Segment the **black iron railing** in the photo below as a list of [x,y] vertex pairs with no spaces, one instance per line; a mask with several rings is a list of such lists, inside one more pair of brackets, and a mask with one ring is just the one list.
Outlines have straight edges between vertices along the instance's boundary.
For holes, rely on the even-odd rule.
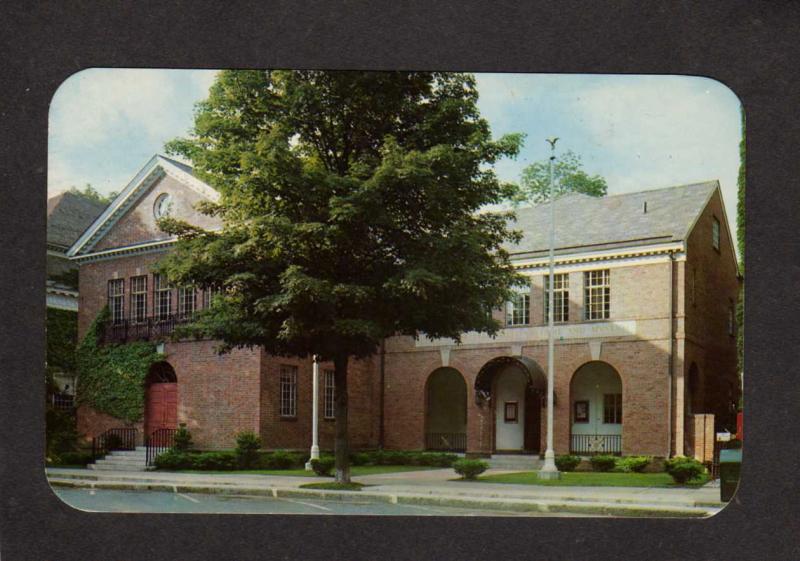
[[177,429],[165,428],[161,428],[156,430],[146,438],[145,442],[146,452],[146,466],[152,466],[156,457],[160,454],[168,450],[174,446],[174,439]]
[[621,454],[622,450],[622,435],[573,434],[571,436],[570,452],[574,454],[586,455],[605,454]]
[[425,444],[427,450],[462,452],[466,451],[466,433],[455,433],[429,432],[425,436]]
[[70,412],[74,412],[75,407],[75,403],[74,396],[69,394],[61,393],[53,393],[50,397],[53,408],[60,411]]
[[92,439],[92,455],[93,461],[115,450],[135,450],[136,446],[136,434],[137,432],[135,428],[112,428],[97,436]]
[[142,318],[137,320],[127,319],[106,322],[103,331],[103,344],[124,343],[132,341],[151,341],[166,338],[174,332],[177,326],[191,322],[194,318],[194,314],[172,314],[164,316]]

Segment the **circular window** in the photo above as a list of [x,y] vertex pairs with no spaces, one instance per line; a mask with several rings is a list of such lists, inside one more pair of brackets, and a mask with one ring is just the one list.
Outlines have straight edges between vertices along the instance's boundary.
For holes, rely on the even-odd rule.
[[153,212],[156,219],[159,219],[169,215],[171,211],[172,203],[172,195],[164,193],[157,197],[154,206]]

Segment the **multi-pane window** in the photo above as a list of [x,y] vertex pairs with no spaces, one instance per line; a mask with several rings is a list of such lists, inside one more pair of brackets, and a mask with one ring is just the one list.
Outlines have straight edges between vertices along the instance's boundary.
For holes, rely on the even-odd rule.
[[145,321],[147,313],[147,276],[136,276],[130,278],[130,321],[137,323]]
[[526,293],[514,293],[510,301],[506,303],[506,325],[511,326],[528,325],[530,321],[530,296]]
[[[569,274],[558,274],[554,275],[554,322],[567,322],[569,319]],[[544,316],[545,322],[549,321],[549,275],[544,277],[544,285],[545,289],[544,294]]]
[[108,281],[108,306],[110,314],[110,318],[113,324],[121,324],[124,320],[124,289],[125,283],[124,279],[114,279]]
[[297,413],[297,366],[281,365],[280,370],[280,415],[283,417],[296,417]]
[[603,408],[604,406],[603,422],[606,424],[622,424],[622,394],[604,394],[604,401]]
[[714,216],[712,226],[712,245],[714,249],[719,251],[720,247],[720,223],[718,219]]
[[194,286],[178,287],[178,313],[179,317],[184,318],[190,317],[194,314],[196,303],[196,292]]
[[335,418],[335,370],[325,370],[323,375],[324,407],[323,405],[324,418],[329,419]]
[[153,274],[154,284],[154,315],[156,319],[165,319],[171,314],[171,300],[172,292],[166,278],[162,275],[158,274]]
[[606,270],[588,271],[584,273],[584,319],[591,320],[610,319],[610,270]]

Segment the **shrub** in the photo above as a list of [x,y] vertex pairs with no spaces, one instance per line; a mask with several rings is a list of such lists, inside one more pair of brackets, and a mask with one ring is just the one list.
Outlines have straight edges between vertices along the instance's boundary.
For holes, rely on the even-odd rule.
[[235,451],[239,466],[243,468],[249,468],[254,467],[258,460],[258,451],[261,446],[261,437],[250,431],[238,433],[236,438],[237,446]]
[[63,452],[57,456],[54,463],[60,465],[80,465],[84,466],[92,462],[92,457],[91,453],[81,452]]
[[351,454],[350,461],[351,461],[351,465],[356,466],[360,466],[367,465],[371,462],[372,458],[370,454],[362,452],[358,452],[360,453],[355,453]]
[[205,452],[189,456],[193,469],[202,470],[235,470],[238,466],[238,460],[236,454],[229,452]]
[[615,468],[617,459],[615,456],[609,455],[599,455],[591,457],[590,462],[594,471],[603,472],[607,472],[612,470]]
[[697,477],[705,472],[705,468],[700,462],[694,459],[681,456],[678,456],[665,462],[665,466],[666,470],[676,483],[683,484]]
[[643,472],[652,459],[648,456],[627,456],[618,460],[616,466],[619,471],[626,472]]
[[571,455],[560,455],[555,457],[556,468],[557,467],[559,471],[566,472],[570,472],[574,471],[581,461],[581,459],[579,456]]
[[156,469],[176,470],[181,469],[192,469],[194,466],[194,455],[170,449],[160,454],[155,458],[154,462]]
[[49,459],[55,461],[66,453],[74,451],[78,441],[78,436],[75,419],[73,416],[65,412],[49,408],[46,410],[46,454]]
[[300,467],[305,463],[305,456],[301,454],[284,451],[276,451],[274,452],[261,454],[259,461],[259,467],[266,469],[290,469]]
[[178,451],[187,451],[192,445],[192,438],[190,433],[188,429],[183,425],[175,432],[174,438],[174,449]]
[[312,459],[311,464],[313,471],[319,476],[331,476],[331,472],[334,468],[335,462],[334,458],[330,457],[322,457],[318,459]]
[[488,463],[482,460],[466,459],[459,459],[453,463],[452,467],[463,479],[472,480],[476,479],[478,475],[479,475],[488,469]]

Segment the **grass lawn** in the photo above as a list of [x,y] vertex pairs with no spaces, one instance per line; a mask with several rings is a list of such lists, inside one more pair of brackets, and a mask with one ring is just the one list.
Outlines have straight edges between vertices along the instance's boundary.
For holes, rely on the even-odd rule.
[[359,491],[366,485],[355,482],[345,483],[327,482],[322,482],[318,483],[314,483],[304,484],[300,486],[302,488],[328,490],[334,490]]
[[520,472],[513,473],[483,476],[477,479],[481,482],[537,485],[552,486],[598,486],[621,487],[700,487],[708,481],[708,475],[704,474],[699,478],[683,485],[675,484],[668,473],[625,473],[603,472],[563,472],[560,480],[539,480],[537,472]]
[[[179,473],[218,474],[270,475],[285,476],[319,477],[313,471],[302,469],[268,470],[260,469],[256,470],[207,471],[203,470],[175,470]],[[397,473],[422,470],[441,469],[436,467],[424,466],[394,465],[379,465],[375,466],[351,466],[351,477],[359,476],[390,473]],[[161,472],[165,472],[169,470],[158,470]]]

